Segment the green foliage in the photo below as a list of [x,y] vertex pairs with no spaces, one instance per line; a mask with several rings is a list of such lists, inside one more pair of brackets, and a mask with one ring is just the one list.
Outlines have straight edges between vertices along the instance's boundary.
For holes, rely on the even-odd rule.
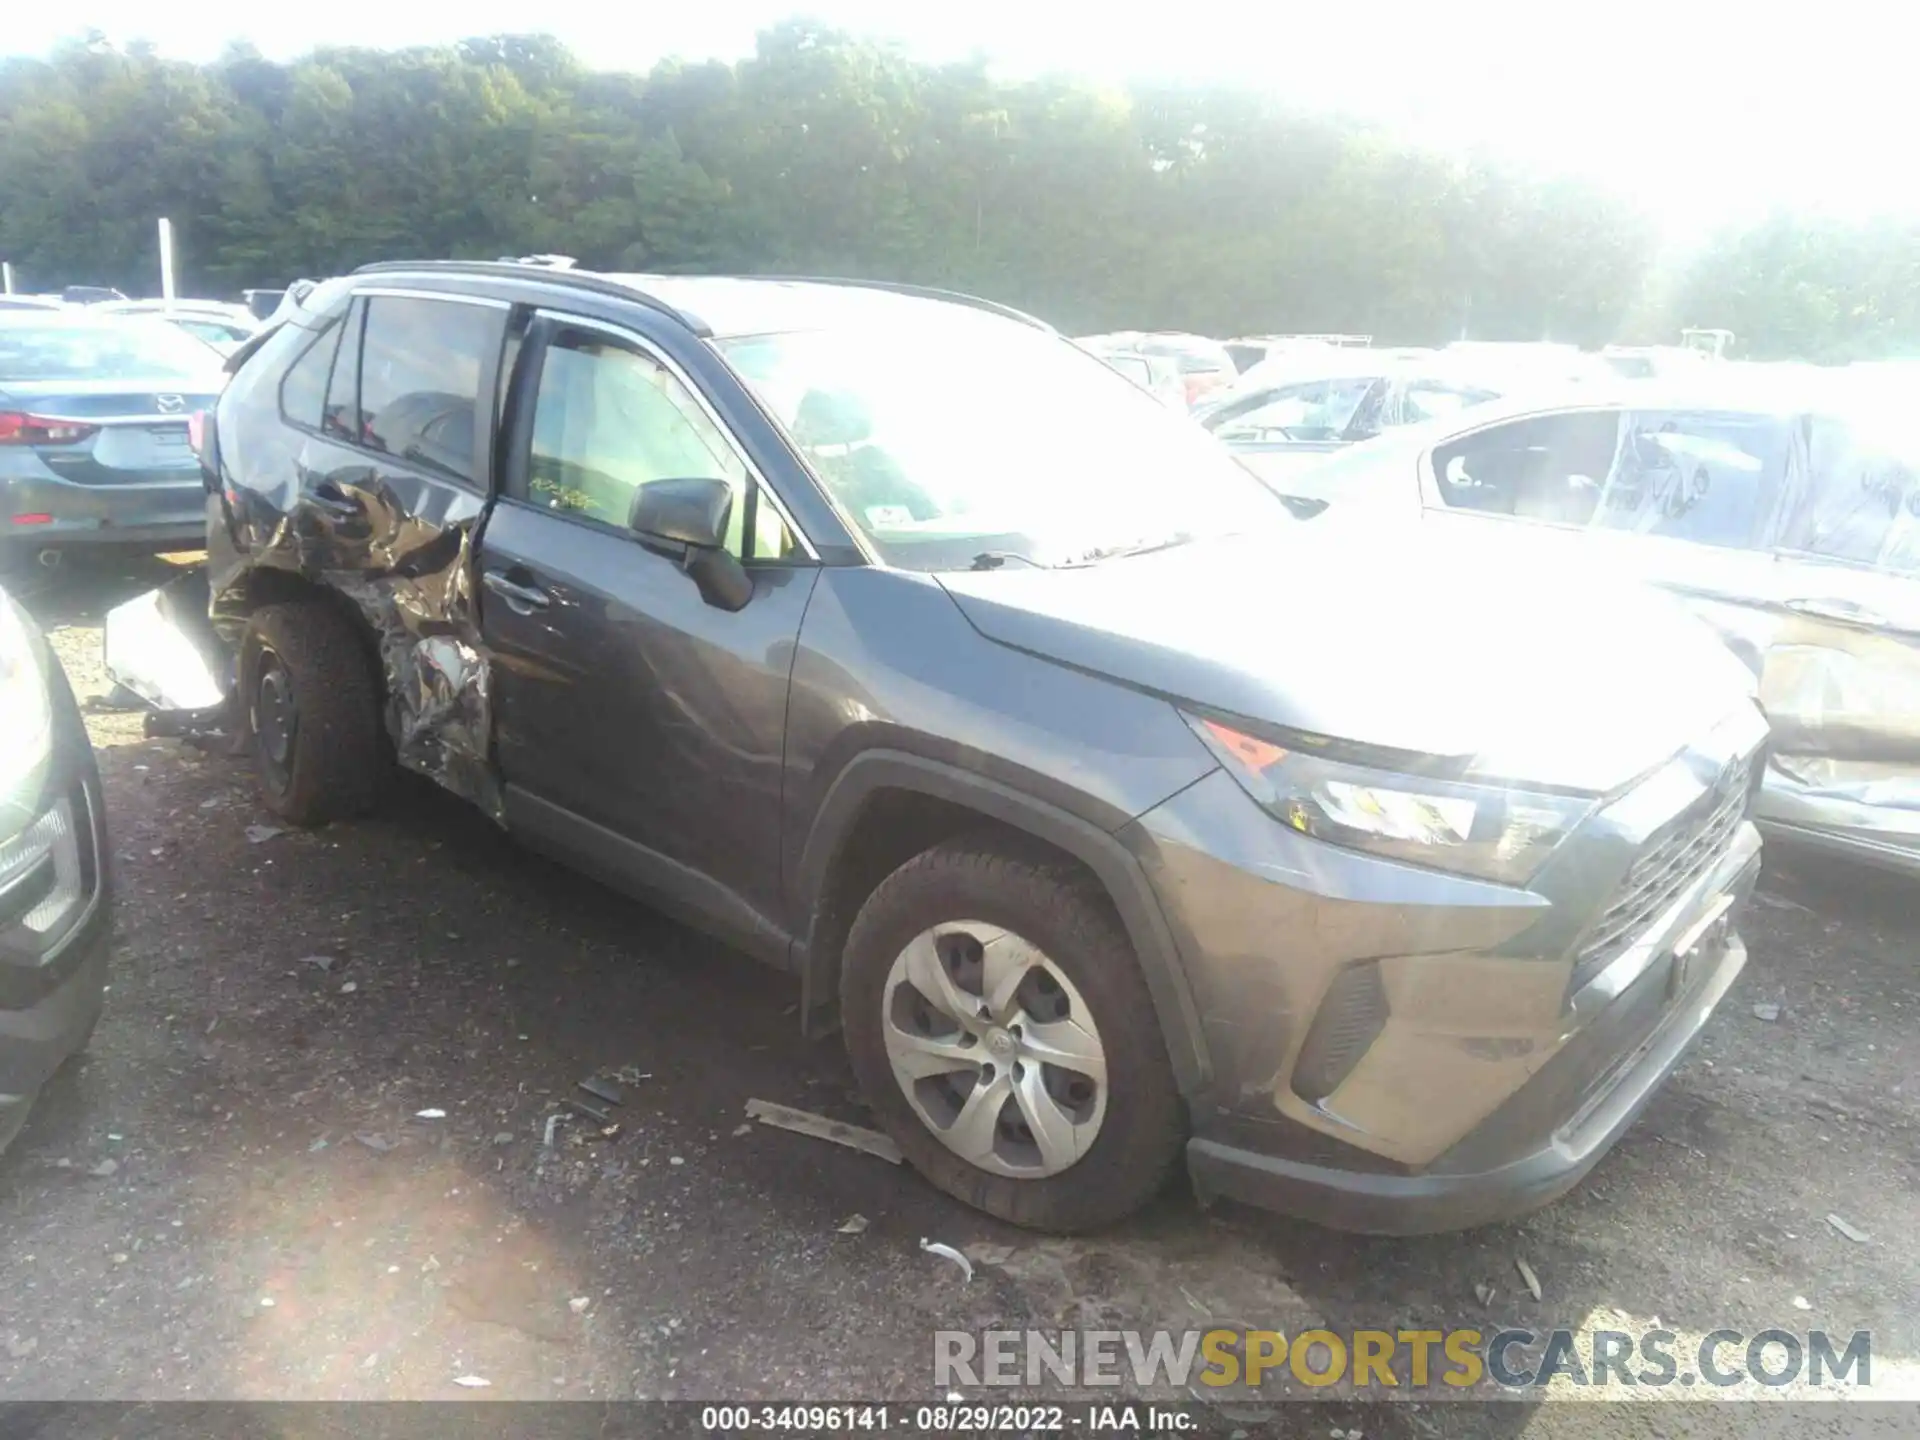
[[598,268],[810,272],[918,281],[977,291],[1039,313],[1069,331],[1163,326],[1216,333],[1357,329],[1403,343],[1474,337],[1605,341],[1629,330],[1723,323],[1741,334],[1743,353],[1846,354],[1920,340],[1920,234],[1911,225],[1850,232],[1778,222],[1724,240],[1689,274],[1652,286],[1653,234],[1629,205],[1589,188],[1424,152],[1349,122],[1303,116],[1264,96],[1228,89],[1102,89],[1060,78],[996,81],[982,63],[918,65],[891,48],[795,19],[770,28],[740,64],[665,62],[645,76],[591,71],[548,36],[497,36],[399,53],[336,47],[281,66],[242,46],[201,67],[86,38],[39,60],[0,61],[0,250],[29,289],[107,282],[137,294],[156,288],[155,216],[174,219],[184,290],[212,294],[338,272],[373,259],[562,252]]

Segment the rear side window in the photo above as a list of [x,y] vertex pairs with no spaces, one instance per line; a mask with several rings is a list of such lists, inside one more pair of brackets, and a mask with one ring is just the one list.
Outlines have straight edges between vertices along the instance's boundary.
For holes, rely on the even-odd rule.
[[1440,497],[1448,508],[1585,526],[1592,521],[1614,464],[1623,416],[1618,411],[1596,410],[1536,416],[1492,426],[1437,447],[1433,454],[1433,467]]
[[313,429],[321,428],[329,378],[342,327],[336,320],[314,337],[289,367],[282,378],[280,400],[282,414],[289,422]]
[[362,434],[359,413],[359,370],[367,301],[356,299],[342,328],[343,332],[327,388],[322,427],[325,432],[351,443],[358,443]]
[[497,308],[454,301],[375,295],[368,298],[359,369],[359,443],[470,483],[474,480],[474,453],[481,381],[490,358],[501,351],[506,313]]

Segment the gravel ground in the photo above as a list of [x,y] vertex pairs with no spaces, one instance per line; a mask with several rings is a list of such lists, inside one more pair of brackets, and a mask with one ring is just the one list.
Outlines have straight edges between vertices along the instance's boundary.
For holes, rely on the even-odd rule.
[[[1913,978],[1920,919],[1908,886],[1787,855],[1774,860],[1747,928],[1751,967],[1682,1070],[1584,1187],[1525,1222],[1421,1241],[1354,1238],[1232,1207],[1204,1214],[1179,1192],[1115,1233],[1068,1242],[1025,1235],[957,1206],[899,1166],[744,1120],[751,1096],[857,1120],[861,1114],[839,1044],[799,1038],[796,983],[520,850],[475,813],[417,782],[369,821],[266,838],[244,762],[142,734],[139,716],[101,709],[100,610],[165,570],[145,563],[28,578],[27,591],[90,714],[106,789],[119,887],[115,983],[91,1054],[61,1078],[0,1170],[0,1398],[929,1398],[933,1331],[994,1327],[1206,1327],[1588,1326],[1701,1333],[1872,1329],[1874,1395],[1920,1397],[1919,1265],[1914,1258],[1920,1070]],[[1584,1433],[1594,1414],[1571,1405],[1429,1403],[1369,1413],[1367,1434]],[[607,1125],[547,1121],[581,1076],[625,1070],[627,1095]],[[1636,1431],[1701,1433],[1703,1407],[1640,1408]],[[922,1236],[973,1251],[976,1279],[918,1248]],[[1515,1259],[1536,1272],[1543,1298],[1528,1294]]]

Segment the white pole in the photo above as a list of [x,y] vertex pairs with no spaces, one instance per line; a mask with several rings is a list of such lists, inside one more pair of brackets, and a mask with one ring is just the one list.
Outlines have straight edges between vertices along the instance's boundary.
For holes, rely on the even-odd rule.
[[10,262],[0,262],[0,281],[4,287],[4,293],[10,295],[14,293],[14,284],[13,271]]
[[169,218],[161,217],[158,222],[162,298],[165,305],[171,308],[175,298],[172,227]]

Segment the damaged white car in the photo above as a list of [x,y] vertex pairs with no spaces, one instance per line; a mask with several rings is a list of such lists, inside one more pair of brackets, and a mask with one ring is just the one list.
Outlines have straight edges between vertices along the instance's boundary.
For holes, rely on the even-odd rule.
[[1773,733],[1768,771],[1754,817],[1769,834],[1920,876],[1920,426],[1866,387],[1808,385],[1793,404],[1774,387],[1744,387],[1704,377],[1698,382],[1651,382],[1566,392],[1556,401],[1504,401],[1358,446],[1272,483],[1284,491],[1331,503],[1327,521],[1374,526],[1412,522],[1453,533],[1465,529],[1612,576],[1633,575],[1677,594],[1753,667]]

